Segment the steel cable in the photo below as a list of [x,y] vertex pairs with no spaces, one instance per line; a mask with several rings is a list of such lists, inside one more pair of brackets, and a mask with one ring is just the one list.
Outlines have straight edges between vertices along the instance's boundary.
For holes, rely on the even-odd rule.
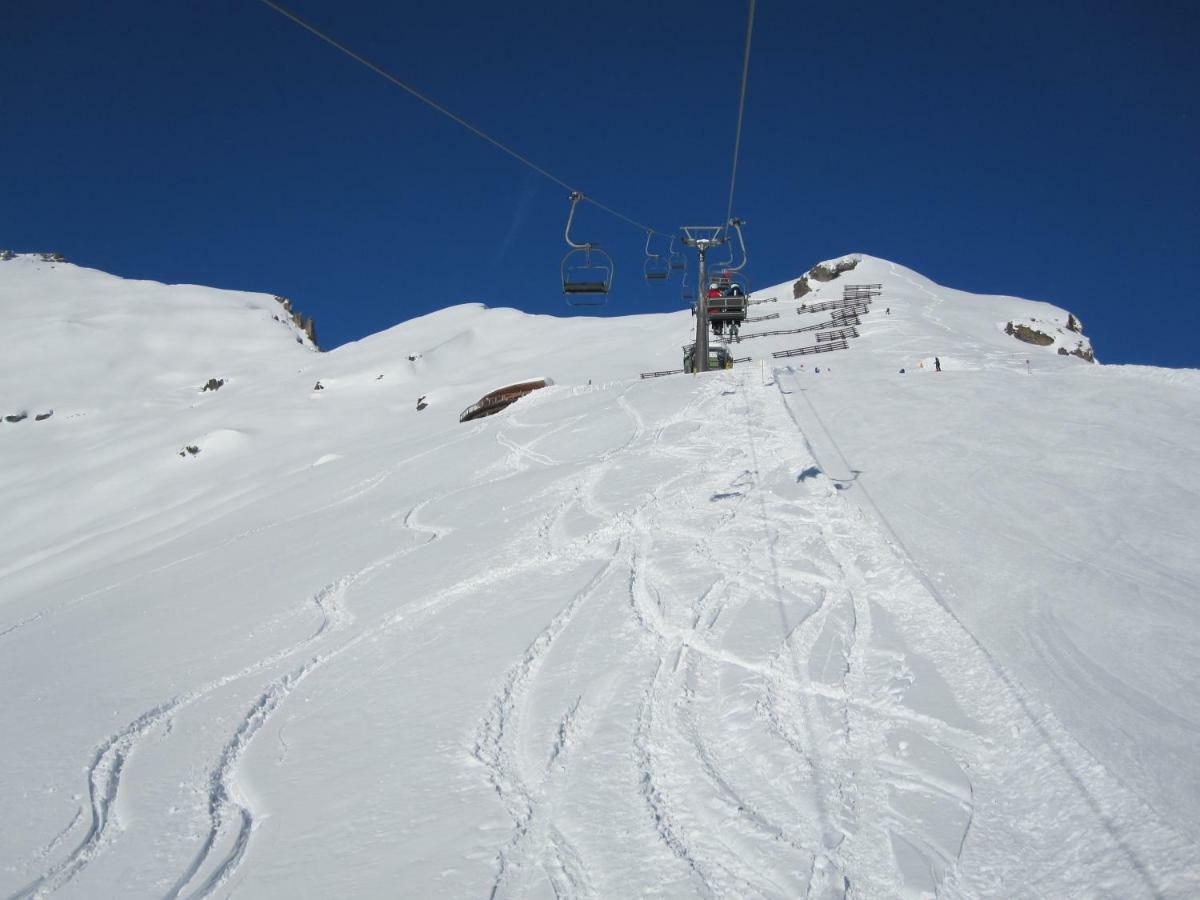
[[579,192],[585,201],[644,232],[648,231],[654,234],[666,234],[642,223],[590,197],[586,193],[545,169],[446,108],[375,63],[348,47],[273,0],[259,0],[266,6],[290,20],[326,43],[350,57],[436,111],[447,117],[542,176],[572,192]]
[[748,79],[748,71],[751,49],[751,42],[755,16],[756,0],[749,0],[748,24],[747,25],[736,131],[730,182],[727,210],[725,218],[725,230],[728,231],[728,222],[732,216],[741,139],[745,101]]

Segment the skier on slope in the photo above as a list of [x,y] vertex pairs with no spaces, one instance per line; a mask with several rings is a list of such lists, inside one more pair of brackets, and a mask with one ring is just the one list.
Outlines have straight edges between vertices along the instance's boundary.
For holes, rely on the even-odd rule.
[[935,371],[940,373],[942,369],[941,368],[940,358],[935,356]]

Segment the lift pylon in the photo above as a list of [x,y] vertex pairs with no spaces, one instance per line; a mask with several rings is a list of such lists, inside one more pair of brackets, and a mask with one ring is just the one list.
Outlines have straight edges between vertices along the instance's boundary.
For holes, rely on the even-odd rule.
[[696,312],[696,339],[693,352],[694,366],[693,371],[700,372],[708,371],[709,365],[708,341],[709,321],[705,294],[706,276],[706,253],[713,248],[725,244],[728,239],[721,226],[684,226],[682,242],[687,246],[696,248],[699,260]]

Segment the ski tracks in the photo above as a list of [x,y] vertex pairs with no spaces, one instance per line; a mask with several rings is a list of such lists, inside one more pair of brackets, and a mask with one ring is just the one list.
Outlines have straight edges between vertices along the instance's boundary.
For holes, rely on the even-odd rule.
[[[1107,884],[1122,896],[1161,896],[1175,893],[1159,882],[1156,871],[1175,873],[1176,884],[1195,884],[1194,850],[1179,836],[1159,825],[1152,812],[1113,779],[1031,698],[956,616],[936,587],[918,567],[889,524],[857,483],[847,495],[818,478],[812,485],[813,503],[823,508],[822,543],[835,562],[849,600],[853,604],[853,649],[845,654],[846,675],[830,695],[828,679],[813,679],[802,665],[794,672],[796,690],[789,696],[844,696],[847,738],[828,742],[822,748],[836,770],[848,774],[844,792],[854,801],[844,843],[835,854],[853,886],[869,895],[890,895],[899,891],[1008,897],[1026,891],[1075,896]],[[822,644],[809,637],[805,645],[797,645],[797,658],[812,660]],[[786,457],[799,455],[786,445],[770,450]],[[803,628],[794,640],[805,644]],[[786,692],[772,698],[783,704]]]
[[[14,895],[14,899],[43,897],[71,881],[114,842],[114,810],[122,788],[122,777],[131,754],[152,736],[168,737],[175,717],[227,687],[265,672],[330,642],[353,625],[355,617],[345,604],[346,593],[355,585],[361,585],[408,554],[443,537],[452,529],[427,526],[419,522],[419,511],[442,496],[413,506],[404,516],[404,526],[428,539],[421,544],[401,547],[322,587],[305,602],[319,613],[317,627],[307,637],[239,669],[176,696],[148,710],[105,740],[96,750],[86,770],[89,803],[41,855],[49,855],[83,821],[87,829],[71,852]],[[222,751],[201,793],[206,799],[209,828],[196,858],[170,890],[169,896],[178,897],[195,881],[228,830],[237,827],[230,848],[188,896],[206,896],[226,882],[245,854],[255,822],[251,807],[242,797],[236,781],[236,765],[253,738],[297,684],[316,669],[365,640],[410,618],[431,610],[468,590],[478,579],[467,578],[414,609],[392,615],[358,633],[340,645],[320,653],[272,680],[261,692]],[[398,466],[360,483],[336,503],[344,503],[376,489]]]
[[553,884],[569,889],[570,896],[593,896],[586,869],[576,850],[551,820],[544,797],[570,741],[571,724],[582,699],[578,697],[562,718],[546,763],[537,765],[523,755],[520,745],[522,716],[529,689],[554,643],[573,620],[580,607],[601,587],[625,552],[619,542],[611,557],[551,620],[509,672],[479,729],[472,755],[487,768],[492,785],[515,823],[508,845],[498,852],[497,871],[489,896],[495,897],[512,877],[513,868],[540,864]]
[[[944,721],[938,703],[913,703],[917,674],[935,684],[939,675],[910,647],[891,613],[879,631],[881,610],[912,601],[921,591],[878,534],[859,522],[828,483],[795,489],[795,475],[814,462],[788,445],[779,410],[743,381],[737,391],[705,394],[714,428],[698,431],[674,451],[693,463],[635,516],[630,553],[630,609],[656,662],[632,732],[644,806],[663,847],[687,868],[699,896],[889,896],[899,892],[936,892],[955,869],[974,810],[969,770],[983,743],[967,721]],[[739,417],[745,421],[746,439],[729,441]]]
[[[567,559],[593,558],[601,563],[598,570],[549,622],[507,674],[480,723],[471,753],[486,768],[490,783],[513,821],[513,829],[506,843],[498,849],[491,895],[523,895],[533,889],[536,879],[544,877],[557,896],[584,897],[603,896],[582,849],[576,846],[556,820],[561,811],[572,807],[564,792],[570,779],[572,754],[583,717],[593,727],[596,715],[602,716],[611,689],[591,683],[564,710],[545,750],[534,754],[539,741],[524,724],[536,701],[538,680],[546,661],[591,598],[608,593],[618,570],[636,570],[634,537],[642,532],[641,515],[677,487],[687,474],[676,475],[639,500],[631,509],[608,510],[596,500],[595,491],[625,454],[669,455],[660,443],[667,428],[696,417],[700,399],[695,398],[649,433],[644,418],[622,393],[616,402],[633,426],[626,441],[591,457],[577,474],[553,487],[560,499],[538,527],[541,543],[536,557],[548,565]],[[573,536],[564,531],[563,520],[576,508],[595,522],[594,527]],[[601,557],[599,547],[609,547]]]

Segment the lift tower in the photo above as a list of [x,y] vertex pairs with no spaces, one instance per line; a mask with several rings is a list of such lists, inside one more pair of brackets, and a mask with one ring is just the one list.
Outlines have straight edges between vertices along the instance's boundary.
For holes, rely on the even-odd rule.
[[709,325],[706,286],[706,254],[711,248],[725,244],[728,238],[723,232],[722,226],[684,226],[682,242],[686,245],[697,249],[699,259],[696,307],[696,338],[693,354],[693,372],[708,372],[708,329]]

